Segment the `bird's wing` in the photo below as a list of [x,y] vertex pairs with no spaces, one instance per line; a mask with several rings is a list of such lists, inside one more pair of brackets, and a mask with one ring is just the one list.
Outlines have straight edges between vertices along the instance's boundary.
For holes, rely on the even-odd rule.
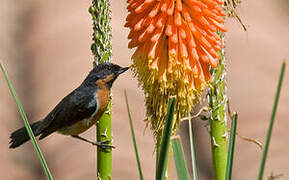
[[97,102],[95,98],[94,99],[94,94],[92,89],[84,88],[80,88],[82,89],[77,89],[64,98],[47,116],[44,120],[43,124],[45,127],[41,133],[42,133],[39,139],[41,139],[56,131],[66,127],[70,126],[75,123],[84,119],[91,117],[94,112],[97,111]]

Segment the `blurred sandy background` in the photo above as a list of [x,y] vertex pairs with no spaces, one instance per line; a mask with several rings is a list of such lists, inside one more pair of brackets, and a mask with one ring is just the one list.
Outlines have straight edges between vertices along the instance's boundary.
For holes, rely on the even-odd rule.
[[[87,0],[83,1],[53,0],[46,1],[24,0],[20,1],[0,0],[0,59],[6,67],[18,93],[30,120],[35,121],[42,118],[67,94],[79,85],[92,67],[92,56],[90,50],[92,27],[88,8],[91,2]],[[228,20],[226,26],[229,31],[226,35],[226,53],[228,64],[228,91],[232,109],[239,112],[238,132],[242,135],[257,139],[264,142],[276,88],[281,62],[285,58],[289,59],[289,0],[244,0],[238,12],[249,29],[244,32],[235,19]],[[114,85],[113,92],[113,129],[114,143],[117,147],[113,152],[113,178],[119,180],[138,179],[137,168],[131,141],[127,115],[124,100],[123,91],[127,88],[136,134],[145,179],[154,179],[154,143],[149,128],[144,133],[145,125],[142,120],[145,114],[143,95],[130,71],[119,78]],[[14,150],[8,149],[9,136],[12,131],[20,127],[23,123],[1,73],[0,78],[0,117],[1,121],[0,132],[0,179],[12,180],[17,179],[46,179],[30,142]],[[69,180],[84,179],[95,179],[96,173],[95,148],[89,145],[65,136],[55,134],[40,142],[41,147],[55,179]],[[272,172],[283,175],[280,179],[289,179],[289,145],[288,141],[289,131],[289,80],[287,71],[282,91],[266,167],[266,177]],[[128,30],[123,27],[126,15],[126,1],[112,1],[113,53],[113,61],[123,66],[131,64],[130,57],[133,52],[127,49],[127,38]],[[238,180],[249,179],[256,179],[261,157],[261,150],[255,145],[237,138],[234,172],[234,179]],[[204,127],[205,122],[193,122],[197,140],[199,173],[201,179],[212,179],[211,168],[211,162],[208,133]],[[90,139],[95,139],[95,129],[93,128],[83,135]]]

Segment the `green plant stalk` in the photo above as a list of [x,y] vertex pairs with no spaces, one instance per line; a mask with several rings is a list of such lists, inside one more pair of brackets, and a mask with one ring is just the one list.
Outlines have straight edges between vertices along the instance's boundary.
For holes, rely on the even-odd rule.
[[[112,154],[110,149],[104,149],[97,147],[97,178],[103,180],[111,180],[112,178]],[[110,140],[111,142],[111,113],[110,115],[111,109],[111,102],[109,102],[108,109],[103,115],[100,119],[98,124],[96,125],[97,129],[97,141],[100,142]]]
[[124,92],[125,98],[128,114],[130,127],[133,143],[136,157],[138,168],[140,179],[141,180],[143,180],[143,174],[142,172],[140,160],[137,147],[135,135],[134,130],[133,124],[130,111],[127,95],[126,90]]
[[191,160],[193,172],[193,179],[196,180],[198,179],[197,170],[196,160],[195,155],[194,143],[193,136],[192,128],[192,124],[191,120],[192,121],[190,117],[190,113],[189,115],[189,132],[190,144],[191,156]]
[[267,132],[267,136],[265,146],[263,152],[261,163],[259,171],[258,180],[262,180],[263,178],[264,171],[266,162],[267,155],[269,147],[271,137],[274,123],[274,121],[277,109],[279,99],[282,85],[283,80],[285,72],[286,63],[285,60],[282,64],[281,70],[279,78],[278,87],[277,85],[277,90],[275,98],[272,112],[269,127]]
[[28,133],[30,138],[32,141],[33,146],[38,156],[41,163],[43,169],[48,180],[52,180],[53,178],[51,174],[45,159],[42,153],[40,148],[37,143],[36,139],[28,121],[27,117],[22,106],[15,90],[12,84],[4,67],[0,62],[1,69],[9,87],[9,89],[16,103],[20,114],[24,122],[25,127]]
[[170,139],[172,132],[174,118],[174,114],[175,98],[170,98],[169,103],[168,101],[167,114],[165,120],[165,126],[163,132],[162,138],[159,150],[159,154],[157,160],[156,176],[156,180],[162,180],[165,178],[165,174],[166,170],[168,157],[170,145]]
[[[225,62],[224,49],[219,53],[220,58],[218,67],[215,69],[211,69],[211,73],[213,77],[212,84],[211,82],[212,88],[209,89],[208,96],[208,100],[210,108],[211,117],[210,118],[210,125],[211,145],[213,161],[215,180],[223,180],[225,179],[227,159],[227,149],[226,144],[227,131],[226,126],[227,120],[226,113],[227,99],[226,74],[226,66]],[[219,33],[222,39],[223,39],[223,33]]]
[[238,116],[237,114],[234,114],[232,120],[230,136],[230,140],[228,156],[227,163],[226,176],[226,180],[231,180],[232,175],[233,163],[234,156],[235,140],[237,126],[237,122]]
[[[92,4],[89,8],[89,13],[91,14],[93,21],[93,42],[91,46],[91,50],[94,56],[94,65],[97,65],[103,62],[111,62],[112,57],[111,38],[111,29],[110,24],[111,20],[110,15],[110,7],[109,0],[92,0]],[[111,150],[102,150],[101,148],[97,148],[97,179],[108,180],[112,179],[112,154]],[[111,141],[111,101],[110,101],[107,109],[103,116],[100,119],[96,126],[97,132],[97,141],[107,141],[107,140]]]

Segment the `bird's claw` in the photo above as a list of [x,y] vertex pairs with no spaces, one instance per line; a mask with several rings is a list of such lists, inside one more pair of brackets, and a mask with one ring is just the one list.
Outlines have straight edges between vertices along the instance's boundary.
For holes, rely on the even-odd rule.
[[91,144],[98,146],[99,148],[106,149],[111,149],[116,147],[107,143],[110,143],[112,141],[109,140],[104,140],[106,141],[94,142]]

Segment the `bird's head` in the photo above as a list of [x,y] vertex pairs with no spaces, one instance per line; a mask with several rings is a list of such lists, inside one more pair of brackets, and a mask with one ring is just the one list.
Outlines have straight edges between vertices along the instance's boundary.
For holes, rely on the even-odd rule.
[[88,84],[100,86],[106,85],[105,86],[110,89],[111,88],[113,83],[118,76],[123,73],[129,69],[129,67],[120,67],[119,65],[107,62],[104,62],[94,67],[86,78],[83,83],[86,84]]

